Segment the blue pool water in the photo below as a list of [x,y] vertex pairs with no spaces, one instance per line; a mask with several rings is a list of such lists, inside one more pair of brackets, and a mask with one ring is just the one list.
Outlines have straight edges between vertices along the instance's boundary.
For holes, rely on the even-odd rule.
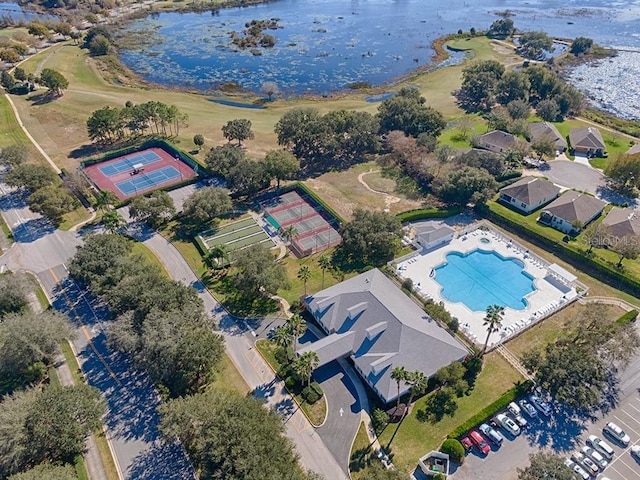
[[452,302],[462,302],[473,311],[485,311],[488,306],[494,304],[521,310],[528,306],[524,297],[535,290],[532,277],[524,271],[522,263],[515,259],[506,259],[495,252],[488,252],[480,250],[475,250],[466,254],[455,252],[449,253],[446,257],[446,263],[436,268],[435,280],[443,287],[441,292],[444,298]]

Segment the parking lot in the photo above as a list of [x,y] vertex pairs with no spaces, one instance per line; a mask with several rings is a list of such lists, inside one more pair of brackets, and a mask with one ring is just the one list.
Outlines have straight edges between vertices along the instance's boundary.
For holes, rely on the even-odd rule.
[[[454,471],[452,477],[456,480],[517,480],[517,469],[528,466],[530,454],[546,449],[567,458],[582,446],[589,435],[596,435],[605,440],[614,449],[615,453],[608,466],[595,478],[599,479],[608,478],[612,480],[640,480],[640,461],[631,456],[630,450],[632,445],[640,445],[640,354],[637,354],[619,378],[619,397],[615,408],[593,420],[572,416],[555,404],[555,411],[550,418],[539,415],[535,420],[523,415],[529,422],[529,426],[518,436],[514,438],[501,429],[504,441],[500,448],[490,443],[492,451],[486,456],[481,456],[475,448],[467,455],[465,463]],[[618,444],[610,437],[603,433],[602,429],[607,422],[614,422],[630,436],[630,442],[628,448]]]

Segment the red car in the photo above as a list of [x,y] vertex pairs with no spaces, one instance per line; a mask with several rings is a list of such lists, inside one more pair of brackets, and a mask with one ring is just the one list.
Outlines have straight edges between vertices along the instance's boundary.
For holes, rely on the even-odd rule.
[[467,436],[468,437],[463,437],[461,440],[461,444],[462,444],[466,451],[470,451],[473,447],[473,444],[470,438]]
[[485,455],[489,453],[490,447],[481,435],[476,431],[474,430],[470,432],[469,437],[475,446],[479,449],[481,453]]

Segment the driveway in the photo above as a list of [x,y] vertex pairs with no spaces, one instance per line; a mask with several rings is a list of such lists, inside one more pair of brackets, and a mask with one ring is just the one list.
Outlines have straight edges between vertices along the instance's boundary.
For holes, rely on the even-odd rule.
[[608,181],[606,176],[602,172],[582,163],[568,160],[554,160],[541,165],[538,171],[552,182],[564,187],[585,191],[607,202],[618,204],[628,203],[632,208],[638,208],[638,204],[636,199],[630,199],[619,194],[611,190],[608,186]]

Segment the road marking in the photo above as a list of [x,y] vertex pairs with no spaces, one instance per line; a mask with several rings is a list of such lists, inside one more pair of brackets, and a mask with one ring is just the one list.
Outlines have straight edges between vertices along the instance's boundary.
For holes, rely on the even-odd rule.
[[339,411],[340,416],[342,417],[344,413],[344,411],[342,407],[341,407]]
[[[76,321],[80,324],[82,332],[87,340],[89,345],[114,381],[118,384],[119,387],[124,388],[124,386],[98,351],[85,325],[72,302],[70,300],[65,289],[60,289],[66,301],[73,313]],[[60,282],[59,278],[56,275],[52,268],[48,269],[56,284]]]
[[266,366],[265,366],[261,356],[256,352],[252,349],[244,353],[244,355],[247,359],[252,367],[257,373],[259,378],[262,383],[266,383],[272,380],[272,370]]
[[[640,436],[640,433],[639,433],[626,422],[616,415],[614,415],[614,419],[615,418],[621,423],[629,430],[634,433],[638,436]],[[621,411],[630,417],[634,419],[635,419],[635,417],[626,412],[624,409],[620,408],[620,412]]]

